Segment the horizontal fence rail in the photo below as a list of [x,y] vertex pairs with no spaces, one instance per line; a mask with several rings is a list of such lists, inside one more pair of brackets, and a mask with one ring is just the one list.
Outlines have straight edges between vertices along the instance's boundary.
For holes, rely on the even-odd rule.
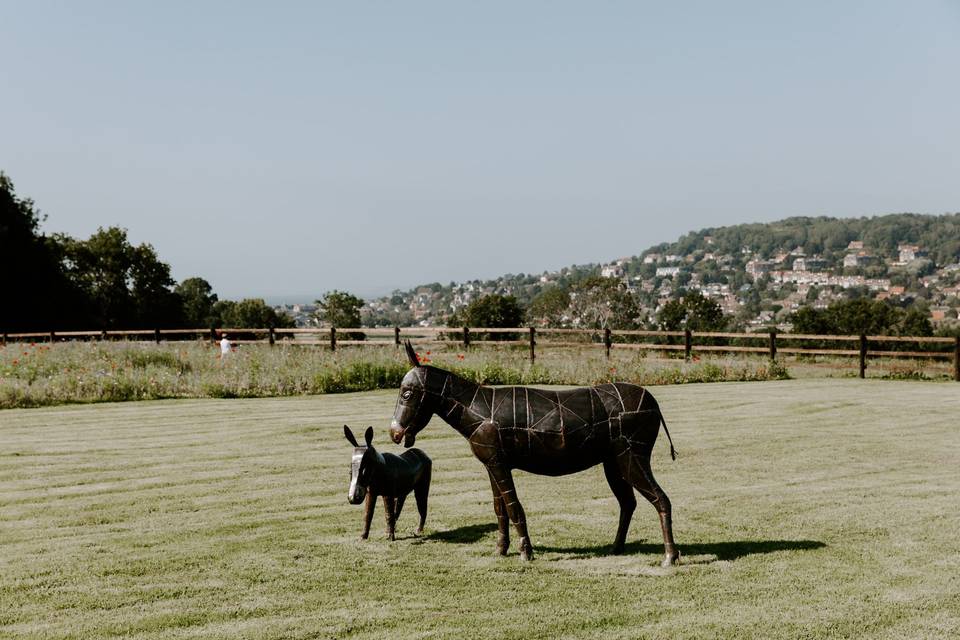
[[[603,348],[608,358],[613,350],[682,352],[689,361],[695,352],[767,354],[772,361],[779,355],[857,357],[860,377],[864,377],[869,358],[900,358],[953,360],[953,378],[960,382],[960,337],[792,334],[773,331],[752,333],[558,328],[536,327],[494,328],[470,327],[401,327],[349,328],[271,328],[157,329],[2,333],[2,343],[31,341],[110,340],[136,340],[160,343],[165,340],[191,338],[218,342],[226,334],[233,344],[277,343],[303,346],[322,345],[334,350],[342,346],[401,345],[403,339],[415,340],[418,346],[441,345],[461,345],[465,348],[479,345],[528,346],[530,362],[535,362],[538,348],[562,347]],[[916,344],[916,349],[877,347]],[[557,339],[543,340],[541,336],[553,334]]]

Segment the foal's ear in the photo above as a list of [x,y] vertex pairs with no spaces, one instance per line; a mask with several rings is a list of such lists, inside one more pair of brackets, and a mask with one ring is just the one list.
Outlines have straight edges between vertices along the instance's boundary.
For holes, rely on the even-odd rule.
[[372,441],[373,435],[373,427],[369,425],[366,430],[364,435],[367,446],[370,446]]
[[412,346],[412,345],[409,339],[405,341],[405,348],[406,354],[410,363],[413,367],[417,367],[421,366],[419,360],[415,351]]
[[347,440],[355,447],[359,447],[356,439],[354,435],[348,426],[344,424],[344,434]]

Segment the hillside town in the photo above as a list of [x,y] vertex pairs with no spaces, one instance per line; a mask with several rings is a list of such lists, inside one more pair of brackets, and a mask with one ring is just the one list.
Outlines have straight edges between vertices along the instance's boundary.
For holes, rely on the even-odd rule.
[[[750,329],[773,327],[787,331],[791,328],[790,316],[805,305],[821,310],[837,300],[861,297],[885,301],[900,307],[918,306],[926,311],[933,326],[952,326],[960,320],[960,264],[955,255],[953,261],[937,265],[923,244],[901,242],[886,256],[862,240],[849,241],[845,250],[824,255],[806,252],[801,246],[766,253],[744,245],[735,252],[714,250],[714,239],[706,234],[695,250],[684,252],[649,250],[638,256],[625,257],[600,265],[575,266],[536,275],[510,274],[491,280],[427,284],[367,302],[361,311],[366,326],[439,326],[447,323],[451,315],[477,299],[491,294],[513,296],[525,307],[551,287],[568,287],[591,276],[612,280],[636,298],[640,311],[637,326],[656,327],[659,313],[668,302],[696,292],[717,303],[733,328]],[[283,309],[303,327],[318,324],[315,305],[291,305]],[[573,328],[580,325],[580,318],[565,315],[562,323]]]

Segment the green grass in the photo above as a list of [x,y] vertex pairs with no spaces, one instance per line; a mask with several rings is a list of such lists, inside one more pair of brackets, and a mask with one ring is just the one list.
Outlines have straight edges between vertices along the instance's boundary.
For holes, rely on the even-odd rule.
[[386,542],[380,504],[370,541],[358,542],[361,508],[346,504],[350,447],[342,437],[341,424],[376,427],[375,445],[397,452],[384,433],[396,396],[391,391],[269,399],[187,400],[68,406],[0,411],[0,637],[47,638],[783,638],[946,638],[960,635],[960,431],[960,385],[896,381],[834,379],[655,387],[681,457],[671,463],[663,436],[655,451],[654,472],[674,503],[675,528],[684,563],[672,570],[659,569],[662,548],[655,510],[642,500],[635,515],[626,556],[606,556],[616,528],[617,507],[598,468],[561,479],[515,474],[538,557],[533,563],[493,556],[495,537],[487,476],[462,438],[439,420],[430,424],[417,441],[435,460],[426,536],[414,539],[415,509],[411,500],[400,519],[396,543]]

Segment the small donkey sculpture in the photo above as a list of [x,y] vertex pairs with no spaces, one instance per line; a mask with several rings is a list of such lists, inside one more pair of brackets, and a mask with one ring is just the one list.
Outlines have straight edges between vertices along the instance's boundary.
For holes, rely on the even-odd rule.
[[344,436],[354,447],[351,466],[351,478],[347,500],[352,504],[359,504],[365,500],[364,518],[361,538],[367,540],[377,497],[382,496],[386,513],[387,533],[389,540],[395,540],[395,525],[403,506],[406,497],[410,492],[414,492],[420,517],[416,535],[422,534],[427,512],[427,507],[432,465],[431,459],[421,450],[416,448],[407,449],[400,455],[379,452],[372,446],[373,428],[368,426],[364,434],[365,446],[359,445],[351,430],[344,424]]

